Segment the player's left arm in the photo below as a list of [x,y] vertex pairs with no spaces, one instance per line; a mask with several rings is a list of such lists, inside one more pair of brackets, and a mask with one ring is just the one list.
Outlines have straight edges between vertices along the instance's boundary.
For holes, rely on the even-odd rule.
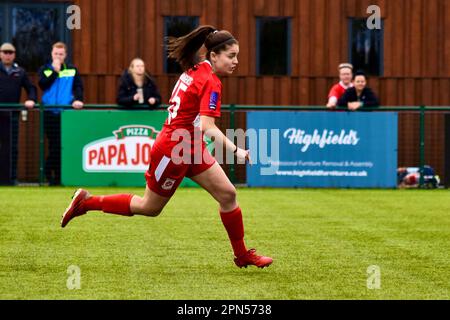
[[215,123],[215,117],[200,115],[201,125],[201,129],[204,134],[213,140],[216,146],[225,146],[227,151],[235,153],[237,158],[243,160],[247,161],[251,164],[251,160],[249,150],[245,150],[240,148],[236,145],[227,137],[223,133],[217,126]]

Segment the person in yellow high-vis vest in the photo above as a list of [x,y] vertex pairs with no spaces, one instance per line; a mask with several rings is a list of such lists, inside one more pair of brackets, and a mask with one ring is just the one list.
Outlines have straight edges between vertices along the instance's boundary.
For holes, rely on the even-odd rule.
[[[49,145],[48,155],[45,165],[45,172],[48,184],[55,185],[60,184],[60,162],[61,154],[60,131],[60,115],[63,106],[71,105],[74,109],[79,109],[83,108],[83,86],[81,78],[77,69],[72,65],[65,62],[67,55],[67,47],[63,42],[58,42],[53,45],[51,54],[52,62],[41,67],[38,73],[39,79],[39,87],[43,90],[42,101],[43,105],[51,106],[53,107],[44,113],[44,126]],[[61,106],[61,108],[55,107],[56,106]]]

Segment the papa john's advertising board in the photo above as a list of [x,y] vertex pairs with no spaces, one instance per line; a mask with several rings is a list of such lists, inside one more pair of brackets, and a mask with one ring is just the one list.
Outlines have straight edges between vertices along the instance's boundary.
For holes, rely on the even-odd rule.
[[[144,174],[150,164],[150,150],[167,117],[167,111],[156,111],[88,110],[79,111],[73,110],[66,110],[62,113],[61,122],[61,179],[63,185],[78,186],[146,186]],[[197,185],[186,178],[182,185]]]

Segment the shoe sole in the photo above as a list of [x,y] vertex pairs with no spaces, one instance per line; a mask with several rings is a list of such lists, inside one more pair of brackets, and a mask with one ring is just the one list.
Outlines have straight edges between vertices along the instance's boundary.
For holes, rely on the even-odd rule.
[[[255,267],[263,269],[270,266],[273,262],[273,261],[263,266],[257,266]],[[241,266],[237,265],[238,267],[242,269],[243,268],[247,268],[250,264],[249,265],[245,265]]]
[[61,227],[64,228],[68,223],[71,219],[69,219],[64,225],[63,223],[66,216],[69,211],[73,206],[75,201],[79,195],[83,190],[81,188],[77,190],[72,197],[72,200],[68,207],[66,209],[62,216],[61,223]]
[[[257,266],[257,268],[264,269],[264,268],[268,268],[271,264],[267,264],[269,265],[261,266]],[[248,268],[248,264],[247,266],[240,266],[238,267],[242,269],[243,268]]]

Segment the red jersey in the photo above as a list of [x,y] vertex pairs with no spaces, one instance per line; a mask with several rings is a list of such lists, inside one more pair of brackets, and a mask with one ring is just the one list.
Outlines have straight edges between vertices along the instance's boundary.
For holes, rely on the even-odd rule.
[[169,101],[169,106],[168,110],[169,114],[161,132],[158,137],[157,144],[163,143],[166,148],[175,146],[178,141],[172,141],[171,137],[173,132],[178,129],[183,129],[189,131],[193,143],[195,131],[200,129],[200,115],[215,117],[220,117],[221,99],[221,93],[222,85],[220,80],[214,73],[211,65],[209,61],[205,60],[182,74],[175,86]]
[[[200,116],[220,117],[221,97],[221,82],[213,72],[212,67],[209,61],[204,61],[182,74],[176,84],[169,102],[169,115],[151,150],[151,163],[146,175],[147,185],[151,190],[161,196],[166,197],[171,197],[184,177],[194,177],[207,170],[216,163],[216,159],[209,153],[203,140],[203,135],[200,129]],[[191,135],[186,138],[186,134]]]
[[330,102],[330,100],[335,103],[342,97],[347,89],[353,86],[353,84],[348,85],[347,87],[341,82],[333,86],[329,93],[328,98]]

